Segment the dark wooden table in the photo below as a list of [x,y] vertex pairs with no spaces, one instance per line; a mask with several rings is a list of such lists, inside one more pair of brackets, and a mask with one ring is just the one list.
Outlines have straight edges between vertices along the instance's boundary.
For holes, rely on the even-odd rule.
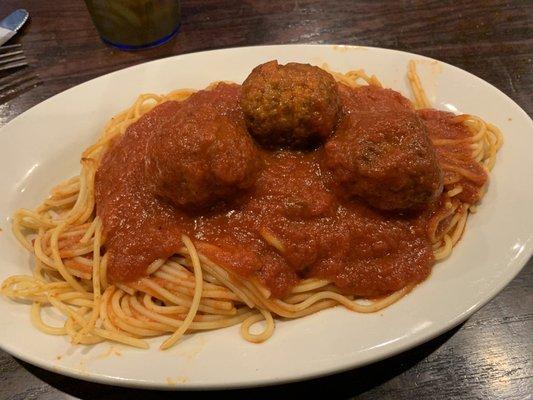
[[[150,60],[177,54],[224,47],[285,43],[334,43],[376,46],[410,51],[439,59],[469,71],[491,83],[506,93],[531,115],[533,110],[533,1],[518,1],[367,1],[203,0],[182,2],[183,15],[181,32],[174,40],[158,48],[139,52],[119,52],[101,43],[81,0],[58,0],[51,2],[36,0],[1,0],[0,18],[17,8],[27,8],[32,19],[11,43],[22,43],[32,66],[25,71],[39,76],[40,84],[14,95],[0,106],[0,126],[34,105],[68,88],[105,73]],[[428,343],[388,360],[334,376],[283,386],[222,393],[233,398],[272,398],[315,394],[321,397],[359,397],[365,399],[470,399],[533,399],[533,264],[532,260],[504,291],[462,325]],[[139,398],[147,399],[165,397],[164,393],[129,390],[88,383],[68,378],[28,365],[0,351],[0,399],[28,399],[91,398],[106,399]],[[189,396],[210,397],[213,393],[198,392]]]

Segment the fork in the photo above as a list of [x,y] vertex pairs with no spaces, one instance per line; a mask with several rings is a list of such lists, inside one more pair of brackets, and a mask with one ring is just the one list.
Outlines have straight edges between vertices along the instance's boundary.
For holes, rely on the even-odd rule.
[[28,63],[20,44],[17,44],[0,47],[0,105],[13,97],[23,92],[32,88],[41,83],[40,78],[31,70],[25,68],[15,72],[12,71],[13,69],[27,66]]
[[24,55],[21,44],[14,44],[0,47],[0,71],[2,71],[20,67],[28,65],[27,59]]

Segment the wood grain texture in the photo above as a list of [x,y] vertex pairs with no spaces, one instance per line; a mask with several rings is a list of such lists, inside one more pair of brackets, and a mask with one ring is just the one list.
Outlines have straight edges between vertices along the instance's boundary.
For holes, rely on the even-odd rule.
[[[198,0],[182,1],[182,30],[175,39],[160,47],[140,52],[120,52],[101,43],[82,0],[57,0],[53,2],[34,0],[1,0],[0,18],[17,8],[27,8],[32,19],[10,43],[22,43],[31,65],[28,71],[39,76],[41,83],[22,92],[0,106],[0,126],[34,105],[62,91],[94,77],[135,64],[167,56],[215,48],[265,44],[298,43],[342,43],[392,48],[427,55],[458,66],[490,82],[511,97],[529,114],[533,111],[533,2],[521,0],[513,1],[371,1]],[[267,388],[221,393],[231,398],[274,398],[315,395],[323,397],[374,399],[532,399],[533,391],[533,265],[532,260],[503,292],[461,326],[421,346],[390,359],[359,369],[306,382]],[[0,351],[0,399],[34,399],[89,398],[112,399],[134,398],[153,399],[166,397],[164,393],[127,390],[70,379],[23,363]],[[212,397],[213,393],[186,393],[191,397]]]

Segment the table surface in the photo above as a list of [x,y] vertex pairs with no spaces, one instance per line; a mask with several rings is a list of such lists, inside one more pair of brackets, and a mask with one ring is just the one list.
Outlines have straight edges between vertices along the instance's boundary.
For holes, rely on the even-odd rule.
[[[83,2],[79,0],[58,0],[51,2],[36,0],[1,0],[0,18],[17,8],[27,8],[32,18],[20,34],[8,43],[21,43],[31,65],[24,72],[38,76],[40,83],[0,101],[0,126],[31,107],[55,94],[94,77],[135,64],[172,55],[217,48],[265,44],[306,43],[332,43],[374,46],[403,50],[433,57],[460,67],[486,80],[510,96],[529,114],[533,114],[533,1],[361,1],[249,0],[245,1],[213,0],[182,1],[182,30],[175,39],[160,47],[139,52],[121,52],[106,46],[100,41]],[[467,399],[533,398],[533,260],[499,295],[462,325],[427,343],[390,359],[366,367],[324,378],[281,386],[222,393],[235,398],[271,398],[276,396],[313,394],[331,397],[373,399],[391,398],[398,399],[426,398]],[[146,399],[165,397],[164,393],[129,390],[79,381],[42,370],[15,359],[0,350],[0,399],[116,398],[139,397]],[[206,398],[214,393],[196,392],[187,394]]]

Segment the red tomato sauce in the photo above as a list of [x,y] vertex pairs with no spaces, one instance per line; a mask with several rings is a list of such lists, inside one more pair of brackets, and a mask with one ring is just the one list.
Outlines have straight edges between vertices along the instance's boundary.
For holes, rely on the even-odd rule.
[[[175,116],[183,103],[169,101],[156,107],[130,126],[122,137],[116,139],[104,156],[97,172],[95,185],[97,213],[103,220],[106,250],[108,254],[108,278],[113,282],[133,281],[145,275],[147,266],[156,259],[169,257],[183,247],[180,235],[185,234],[192,238],[199,251],[224,268],[242,277],[256,279],[269,289],[274,297],[283,297],[302,279],[311,277],[328,278],[345,293],[365,297],[382,296],[423,280],[429,275],[434,259],[432,248],[427,232],[428,220],[439,201],[415,213],[398,213],[378,211],[355,199],[348,199],[341,195],[342,188],[336,187],[329,172],[323,168],[323,147],[310,152],[282,150],[275,151],[257,150],[262,166],[251,189],[231,201],[222,202],[197,214],[183,211],[155,195],[151,189],[145,171],[146,146],[152,133],[168,124],[177,123]],[[344,113],[411,108],[410,103],[397,92],[373,88],[352,89],[342,85],[341,95]],[[431,137],[468,137],[470,133],[450,122],[452,115],[424,109],[419,115],[427,125]],[[224,105],[225,114],[241,122],[242,114],[239,110],[240,85],[219,84],[215,89],[200,92],[215,103]],[[284,248],[278,250],[264,239],[265,232],[277,238]],[[460,162],[475,170],[475,164],[460,150]],[[468,188],[462,193],[466,200],[473,200]],[[481,180],[472,184],[476,190],[484,184]],[[446,152],[440,152],[441,159],[446,159]]]
[[[488,179],[488,175],[484,168],[472,156],[472,149],[469,140],[471,134],[465,126],[461,123],[454,121],[455,114],[432,109],[424,109],[417,112],[418,115],[424,123],[430,137],[434,141],[437,157],[438,161],[443,167],[445,182],[450,181],[458,181],[448,187],[448,191],[459,185],[462,187],[462,192],[455,196],[462,201],[469,204],[475,204],[481,199],[485,185]],[[461,174],[456,173],[458,168],[466,172]],[[453,144],[452,140],[458,140],[463,142]]]

